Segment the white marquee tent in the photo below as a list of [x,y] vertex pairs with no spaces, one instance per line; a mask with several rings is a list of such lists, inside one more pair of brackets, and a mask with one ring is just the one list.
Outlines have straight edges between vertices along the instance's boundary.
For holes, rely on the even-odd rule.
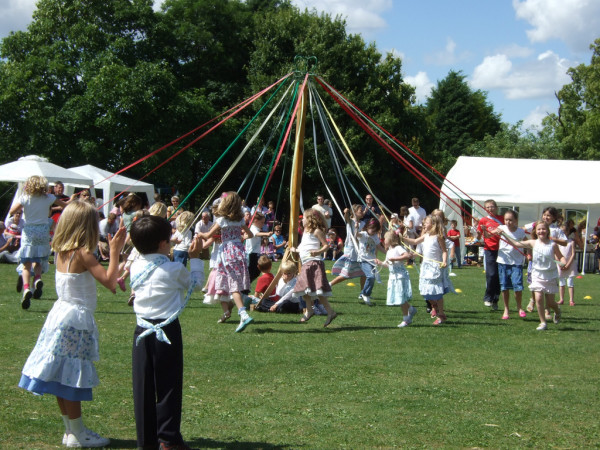
[[467,157],[461,156],[448,173],[442,188],[440,207],[449,219],[456,219],[459,223],[459,229],[462,230],[462,219],[459,208],[448,199],[453,199],[465,207],[458,199],[466,200],[469,204],[471,199],[479,203],[480,207],[473,202],[473,215],[477,220],[484,215],[483,204],[487,199],[494,199],[500,207],[518,208],[520,225],[539,220],[545,207],[552,206],[559,210],[584,212],[587,217],[586,237],[592,232],[600,215],[600,197],[598,190],[597,178],[600,174],[600,161],[549,160],[476,157]]
[[112,200],[116,195],[125,190],[129,192],[141,193],[145,193],[150,205],[154,203],[154,185],[120,175],[114,175],[110,172],[96,167],[92,165],[84,165],[68,169],[78,174],[93,179],[94,189],[102,189],[103,199],[102,203],[104,204],[103,211],[106,216],[112,207]]

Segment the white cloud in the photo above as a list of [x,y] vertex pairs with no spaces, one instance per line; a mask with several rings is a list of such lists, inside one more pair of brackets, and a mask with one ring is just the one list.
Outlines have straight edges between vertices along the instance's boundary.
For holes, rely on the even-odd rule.
[[302,10],[306,8],[310,10],[314,9],[320,12],[325,12],[335,17],[339,15],[346,20],[349,33],[369,33],[387,27],[387,23],[383,17],[383,13],[392,9],[392,0],[294,0],[291,2]]
[[527,58],[531,56],[534,52],[533,48],[528,47],[524,47],[517,44],[511,44],[500,48],[497,53],[505,55],[510,58]]
[[431,95],[431,90],[434,86],[434,85],[429,78],[426,72],[421,71],[414,76],[405,76],[404,81],[408,84],[414,86],[416,90],[417,103],[424,103],[427,98]]
[[518,19],[526,20],[534,28],[526,32],[531,42],[546,42],[552,39],[559,39],[563,41],[573,50],[577,52],[586,51],[594,40],[599,37],[600,23],[600,1],[596,0],[513,0],[513,5]]
[[0,37],[4,37],[9,35],[11,31],[18,31],[25,30],[27,26],[32,20],[32,13],[36,8],[35,4],[37,0],[0,0]]
[[515,66],[507,56],[499,54],[487,57],[475,69],[470,83],[473,88],[487,90],[501,90],[508,99],[518,99],[549,98],[565,84],[571,82],[570,78],[566,73],[570,65],[569,61],[560,57],[552,51],[548,51],[539,55],[536,60]]
[[460,61],[466,60],[470,56],[468,52],[462,52],[457,55],[457,45],[452,38],[448,37],[446,40],[446,44],[443,50],[431,54],[424,57],[426,63],[431,64],[442,66],[446,66],[455,64]]
[[541,129],[542,121],[546,116],[550,113],[556,112],[557,105],[552,106],[545,104],[543,105],[537,106],[534,110],[530,111],[528,115],[523,119],[523,129]]

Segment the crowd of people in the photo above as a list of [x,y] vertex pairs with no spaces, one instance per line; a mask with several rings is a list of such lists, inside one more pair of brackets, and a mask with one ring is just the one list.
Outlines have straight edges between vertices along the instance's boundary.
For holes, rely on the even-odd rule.
[[[94,319],[97,297],[96,281],[113,292],[127,289],[126,282],[130,278],[130,303],[136,316],[132,357],[133,396],[138,448],[187,448],[180,431],[182,398],[183,364],[181,328],[178,318],[194,291],[203,290],[205,303],[221,305],[222,313],[217,322],[226,323],[236,308],[239,322],[234,332],[243,332],[253,321],[251,312],[298,313],[302,324],[309,322],[315,314],[325,316],[322,327],[327,327],[338,317],[330,301],[335,284],[351,279],[360,278],[360,302],[372,306],[371,296],[382,267],[389,270],[385,305],[400,306],[403,316],[398,328],[410,327],[417,313],[407,263],[420,262],[418,290],[436,327],[448,321],[443,298],[454,290],[450,277],[453,263],[460,267],[460,232],[455,221],[448,222],[440,209],[427,214],[416,198],[387,219],[370,193],[359,203],[344,209],[345,241],[331,224],[334,213],[330,201],[317,194],[315,205],[303,211],[298,231],[300,236],[297,248],[289,245],[272,201],[249,208],[236,192],[223,192],[198,219],[173,196],[169,206],[157,200],[149,209],[135,193],[121,198],[106,217],[100,217],[88,190],[65,198],[62,183],[57,183],[52,194],[44,177],[32,176],[25,184],[23,195],[11,206],[9,222],[1,223],[0,258],[14,258],[21,264],[18,289],[23,291],[21,302],[23,310],[43,294],[42,273],[48,270],[48,259],[53,250],[58,298],[48,315],[37,342],[25,364],[19,386],[34,393],[55,395],[65,428],[62,443],[68,447],[102,447],[110,441],[88,429],[82,421],[81,402],[92,400],[92,389],[99,383],[94,364],[98,357],[98,330]],[[567,287],[570,306],[574,306],[574,247],[581,244],[573,223],[565,222],[561,228],[558,210],[546,207],[540,220],[519,228],[517,211],[509,210],[501,216],[493,199],[484,204],[487,215],[478,221],[476,239],[483,243],[486,284],[483,300],[486,306],[497,310],[501,296],[504,304],[503,320],[510,318],[509,297],[512,290],[520,318],[536,308],[541,322],[536,330],[547,330],[549,320],[559,324]],[[523,266],[528,260],[528,283],[533,299],[523,308]],[[324,259],[332,259],[332,281],[328,281]],[[277,276],[272,273],[274,260],[282,260]],[[209,260],[209,273],[205,277],[203,260]],[[249,290],[256,279],[253,296]]]

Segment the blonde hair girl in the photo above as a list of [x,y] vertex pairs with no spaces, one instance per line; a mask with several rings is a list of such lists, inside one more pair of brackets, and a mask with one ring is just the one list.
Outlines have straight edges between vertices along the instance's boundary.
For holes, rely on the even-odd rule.
[[164,203],[160,202],[156,202],[152,205],[151,205],[148,211],[150,215],[155,216],[166,218],[167,218],[167,207]]
[[327,318],[323,327],[327,327],[337,316],[331,307],[328,298],[332,294],[325,270],[322,254],[329,248],[325,235],[326,225],[325,219],[322,214],[313,208],[308,208],[304,212],[302,221],[304,229],[301,242],[297,250],[300,255],[302,266],[294,290],[294,296],[302,296],[306,303],[306,311],[300,322],[306,323],[314,315],[313,306],[316,297],[327,311]]
[[423,244],[423,261],[420,272],[419,281],[419,290],[424,299],[432,304],[432,317],[437,317],[432,325],[440,325],[446,322],[447,318],[443,308],[444,304],[444,294],[455,291],[449,278],[447,269],[448,253],[446,245],[445,229],[442,221],[439,216],[429,215],[423,220],[423,232],[421,236],[415,239],[403,238],[404,242],[413,245]]
[[178,215],[175,221],[176,226],[176,230],[171,238],[171,242],[175,244],[173,248],[173,261],[180,262],[185,266],[187,266],[187,262],[189,258],[188,250],[192,242],[192,231],[190,228],[194,219],[194,214],[189,211],[184,211]]
[[69,447],[99,447],[108,445],[110,441],[87,429],[83,424],[81,416],[81,401],[92,401],[92,389],[99,383],[93,361],[98,360],[98,331],[94,318],[97,299],[96,280],[109,289],[114,290],[118,273],[119,254],[126,237],[125,229],[121,228],[109,242],[110,258],[108,269],[104,270],[93,253],[98,245],[98,222],[95,208],[87,202],[72,201],[63,211],[56,230],[53,246],[56,253],[56,289],[58,298],[48,315],[37,342],[23,369],[19,386],[37,394],[49,393],[56,396],[65,427],[63,443]]
[[[25,184],[24,192],[10,209],[9,214],[12,215],[22,210],[24,222],[19,257],[23,267],[22,275],[23,281],[23,294],[21,305],[23,309],[28,309],[32,298],[39,299],[42,295],[43,282],[41,278],[42,272],[42,263],[47,261],[50,254],[50,229],[52,220],[48,218],[51,205],[56,205],[64,208],[68,204],[56,198],[53,194],[47,194],[48,182],[43,176],[34,175],[28,178]],[[32,282],[31,276],[32,271],[34,272],[33,287],[33,293],[31,287]]]
[[229,300],[232,296],[240,316],[240,322],[235,332],[241,332],[253,321],[244,305],[242,295],[249,291],[250,283],[245,250],[242,240],[242,232],[246,233],[246,238],[251,239],[254,235],[243,220],[242,201],[236,192],[231,191],[222,194],[216,211],[214,224],[208,232],[196,234],[204,240],[209,240],[212,236],[220,233],[222,242],[219,248],[218,268],[215,277],[215,288],[216,294],[221,300],[223,311],[223,317],[218,320],[222,323],[231,316],[231,308]]
[[332,286],[349,279],[360,277],[361,290],[366,280],[365,276],[358,261],[358,253],[355,244],[355,231],[361,231],[365,223],[363,219],[364,217],[364,210],[361,204],[353,204],[351,209],[347,208],[344,211],[344,219],[346,223],[346,236],[344,244],[344,253],[335,263],[330,272],[337,277],[329,284]]

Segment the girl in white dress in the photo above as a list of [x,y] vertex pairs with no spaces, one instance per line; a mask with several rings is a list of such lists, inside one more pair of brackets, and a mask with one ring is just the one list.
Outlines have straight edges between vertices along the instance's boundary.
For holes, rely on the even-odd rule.
[[412,253],[405,250],[400,244],[400,238],[396,231],[391,230],[385,233],[384,238],[384,246],[387,252],[385,261],[376,261],[380,265],[387,264],[390,272],[388,280],[386,305],[391,306],[401,305],[403,315],[403,321],[397,326],[400,328],[406,327],[412,323],[413,316],[417,313],[417,309],[409,303],[412,297],[412,289],[408,272],[405,265],[406,261],[412,258]]
[[444,295],[449,292],[455,292],[448,275],[447,265],[448,257],[448,252],[446,246],[446,238],[444,225],[439,216],[428,215],[424,220],[422,225],[423,229],[422,235],[415,239],[403,238],[404,241],[411,245],[417,245],[422,243],[423,257],[419,279],[419,291],[424,298],[430,302],[435,313],[436,319],[432,325],[440,325],[446,322],[447,318],[444,312]]
[[533,240],[516,241],[503,232],[503,236],[517,248],[532,248],[532,279],[529,289],[534,295],[540,320],[540,325],[536,328],[539,332],[547,329],[547,319],[544,306],[544,299],[546,304],[546,308],[554,310],[554,323],[559,324],[561,317],[561,311],[559,306],[555,300],[555,295],[558,291],[558,270],[556,262],[558,260],[562,267],[566,264],[566,260],[558,248],[558,245],[550,239],[551,232],[550,226],[546,221],[542,220],[537,222],[535,228],[532,232]]
[[558,304],[561,305],[564,303],[565,290],[565,286],[568,287],[569,299],[569,306],[575,306],[574,299],[574,280],[578,273],[577,269],[577,264],[575,260],[575,241],[570,233],[567,225],[563,225],[561,228],[566,236],[568,233],[568,242],[565,247],[559,246],[559,250],[566,260],[566,266],[558,268],[559,272],[559,300]]
[[59,221],[53,241],[53,248],[56,253],[56,287],[58,299],[49,313],[36,344],[23,369],[19,386],[39,395],[48,393],[56,396],[65,427],[63,442],[67,447],[97,447],[109,445],[109,439],[101,437],[84,426],[81,417],[81,401],[92,401],[92,388],[99,384],[94,364],[98,359],[98,331],[94,317],[97,299],[96,280],[109,289],[114,291],[118,274],[119,255],[126,238],[125,228],[120,228],[113,238],[109,239],[110,257],[108,270],[104,269],[93,254],[98,244],[98,222],[95,208],[87,202],[73,201],[64,210]]

